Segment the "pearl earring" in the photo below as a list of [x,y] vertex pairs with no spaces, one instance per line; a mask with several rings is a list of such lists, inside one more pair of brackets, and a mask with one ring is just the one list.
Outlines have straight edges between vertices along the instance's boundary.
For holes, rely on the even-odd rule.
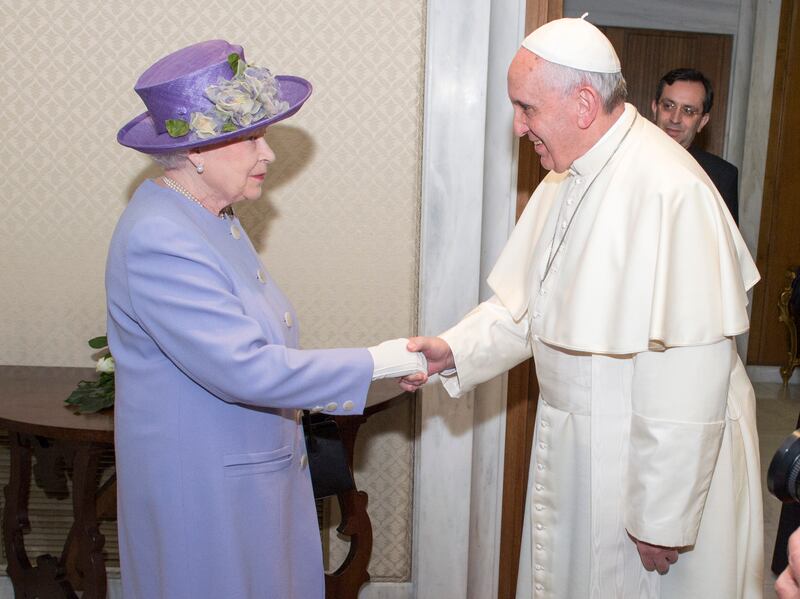
[[202,174],[204,171],[204,166],[201,162],[200,164],[196,165],[196,171],[198,174]]

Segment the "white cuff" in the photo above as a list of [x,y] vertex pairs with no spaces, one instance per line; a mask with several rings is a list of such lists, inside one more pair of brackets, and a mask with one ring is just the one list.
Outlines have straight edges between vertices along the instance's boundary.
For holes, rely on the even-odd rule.
[[421,352],[409,352],[406,348],[409,339],[403,338],[385,341],[378,345],[367,348],[373,358],[374,366],[372,381],[387,378],[397,378],[419,372],[427,374],[427,360]]

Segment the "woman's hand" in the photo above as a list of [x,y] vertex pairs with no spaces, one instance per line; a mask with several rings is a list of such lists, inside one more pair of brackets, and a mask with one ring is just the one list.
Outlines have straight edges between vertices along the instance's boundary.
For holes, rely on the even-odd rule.
[[455,367],[454,358],[450,347],[441,337],[411,337],[406,347],[410,352],[421,352],[427,360],[428,370],[427,375],[422,373],[407,376],[400,379],[400,385],[404,390],[414,392],[428,381],[429,376]]

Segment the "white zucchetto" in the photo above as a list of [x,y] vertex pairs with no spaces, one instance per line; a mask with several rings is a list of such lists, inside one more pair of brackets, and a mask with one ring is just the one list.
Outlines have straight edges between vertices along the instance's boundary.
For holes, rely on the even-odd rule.
[[587,13],[580,18],[564,18],[548,22],[535,30],[523,40],[522,46],[544,59],[550,62],[580,70],[604,73],[616,73],[621,71],[620,61],[610,41],[597,27],[585,20]]

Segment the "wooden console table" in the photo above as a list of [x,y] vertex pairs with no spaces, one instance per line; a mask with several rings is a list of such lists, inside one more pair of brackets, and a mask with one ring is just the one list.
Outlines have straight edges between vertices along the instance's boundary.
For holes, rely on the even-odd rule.
[[[116,517],[116,480],[113,476],[98,489],[99,457],[113,445],[113,414],[76,415],[62,403],[79,381],[91,377],[92,369],[0,366],[0,428],[8,430],[11,454],[10,479],[5,489],[2,526],[3,541],[8,561],[8,571],[17,599],[77,599],[77,591],[83,591],[82,599],[104,599],[107,593],[107,581],[103,554],[104,538],[98,528],[98,520]],[[37,462],[36,484],[48,484],[47,465],[63,464],[72,471],[73,522],[61,556],[57,558],[49,555],[38,556],[33,565],[24,547],[24,532],[31,527],[28,518],[28,499],[31,480],[33,455]],[[356,599],[359,589],[370,578],[367,570],[372,548],[372,527],[367,511],[367,493],[357,489],[337,496],[343,518],[337,530],[351,538],[348,556],[336,571],[326,575],[326,599]],[[362,416],[336,417],[347,450],[351,469],[356,438],[359,428],[372,415],[412,396],[401,392],[395,381],[378,381],[370,388],[370,403],[381,402],[368,408]]]
[[[64,406],[63,401],[81,378],[86,378],[91,370],[66,368],[0,367],[0,427],[8,430],[10,451],[10,479],[5,489],[2,530],[10,577],[17,598],[77,598],[76,590],[83,590],[83,599],[103,599],[106,595],[106,576],[103,552],[104,538],[98,529],[98,499],[101,495],[97,485],[97,475],[100,455],[113,445],[113,416],[109,414],[78,416]],[[72,488],[73,522],[61,556],[57,558],[47,555],[36,557],[36,566],[31,563],[24,546],[24,531],[30,528],[28,517],[28,500],[34,454],[41,474],[36,483],[47,485],[48,473],[55,471],[41,466],[62,464],[72,469]],[[110,487],[106,487],[105,498],[111,493]]]

